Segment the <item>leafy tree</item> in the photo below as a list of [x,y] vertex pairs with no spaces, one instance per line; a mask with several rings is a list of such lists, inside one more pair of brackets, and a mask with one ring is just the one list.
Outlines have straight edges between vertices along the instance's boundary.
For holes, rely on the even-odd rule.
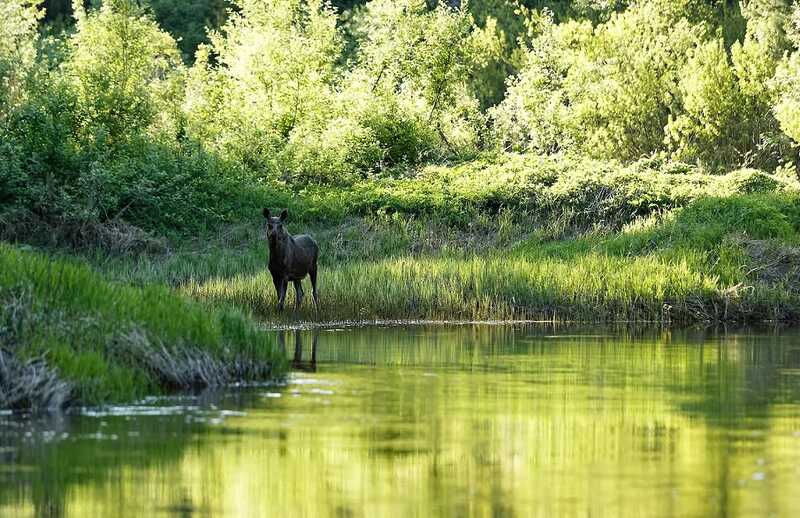
[[37,2],[30,0],[6,0],[0,6],[0,122],[7,115],[8,111],[21,102],[24,97],[26,79],[34,66],[36,55],[37,31],[37,22],[43,15],[42,10],[37,7]]
[[209,147],[264,174],[279,173],[281,168],[278,154],[301,125],[320,128],[331,115],[334,91],[335,66],[342,44],[334,13],[328,5],[318,0],[302,3],[290,0],[242,0],[235,3],[236,8],[219,33],[212,33],[210,46],[200,46],[195,64],[190,73],[186,106],[190,132]]
[[185,62],[190,63],[194,61],[194,55],[199,45],[208,43],[207,30],[218,30],[224,23],[227,15],[226,9],[229,4],[227,0],[183,0],[179,1],[169,0],[149,0],[155,18],[161,27],[172,35],[176,40],[180,49]]
[[676,96],[681,72],[687,61],[689,53],[703,38],[705,27],[692,24],[680,15],[682,10],[665,9],[657,2],[643,2],[620,14],[613,14],[607,22],[594,28],[589,22],[570,22],[559,24],[545,18],[542,24],[541,35],[533,40],[524,69],[510,84],[507,98],[493,113],[500,145],[545,152],[566,149],[579,151],[595,157],[632,160],[664,149],[663,130],[671,114],[678,108]]
[[[391,111],[421,128],[434,129],[436,139],[452,152],[475,147],[479,136],[474,125],[479,117],[479,108],[472,78],[500,53],[500,45],[493,22],[489,21],[483,29],[477,27],[470,13],[464,8],[455,10],[441,4],[429,10],[423,0],[408,0],[401,2],[376,0],[369,3],[362,29],[364,33],[359,46],[358,65],[349,78],[350,87],[365,92],[368,88],[370,99],[367,103],[373,110],[385,112],[379,119],[391,118]],[[400,157],[392,156],[394,162]]]
[[131,135],[147,129],[164,129],[175,133],[178,115],[175,99],[181,97],[181,70],[180,57],[173,39],[157,25],[155,21],[131,0],[107,0],[98,10],[87,13],[80,2],[76,0],[73,6],[77,22],[77,31],[70,41],[72,50],[64,67],[76,92],[82,125],[85,132],[95,138],[106,139],[111,143],[119,142]]
[[[775,114],[784,133],[793,140],[795,147],[800,143],[800,49],[800,9],[800,5],[796,5],[793,10],[785,25],[787,39],[791,44],[794,51],[785,58],[779,66],[776,76],[775,85],[779,92],[775,108]],[[796,158],[798,176],[800,177],[800,158]]]
[[759,0],[770,4],[770,9],[758,9],[756,0],[743,5],[743,10],[747,20],[747,31],[743,41],[734,43],[727,55],[721,41],[711,40],[696,51],[685,70],[679,87],[684,109],[668,126],[667,132],[678,158],[685,160],[698,160],[715,169],[756,166],[771,169],[777,166],[785,154],[787,145],[772,110],[776,97],[773,79],[780,60],[788,42],[784,28],[787,11],[780,0]]

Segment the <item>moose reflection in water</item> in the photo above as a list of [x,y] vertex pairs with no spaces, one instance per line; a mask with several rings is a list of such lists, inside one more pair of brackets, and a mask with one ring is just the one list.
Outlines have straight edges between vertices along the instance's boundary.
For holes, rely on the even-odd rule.
[[[297,330],[293,330],[295,344],[294,349],[294,354],[292,359],[291,366],[294,370],[309,372],[316,372],[316,359],[319,331],[315,330],[311,333],[312,337],[312,346],[310,359],[306,361],[302,360],[303,354],[303,340],[301,331]],[[278,341],[282,350],[286,353],[286,329],[278,332]]]

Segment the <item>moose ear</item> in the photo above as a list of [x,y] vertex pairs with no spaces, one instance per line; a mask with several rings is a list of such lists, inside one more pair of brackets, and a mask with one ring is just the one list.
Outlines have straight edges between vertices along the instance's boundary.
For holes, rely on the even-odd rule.
[[283,209],[280,214],[280,221],[285,221],[288,217],[288,211],[287,209]]
[[270,210],[267,208],[263,208],[263,214],[264,218],[269,219],[271,215]]

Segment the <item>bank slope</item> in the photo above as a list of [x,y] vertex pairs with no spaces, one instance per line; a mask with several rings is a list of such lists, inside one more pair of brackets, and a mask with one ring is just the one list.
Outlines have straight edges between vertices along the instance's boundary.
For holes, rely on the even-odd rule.
[[93,404],[129,400],[146,395],[178,389],[218,386],[238,381],[270,380],[285,373],[285,360],[272,340],[239,311],[224,308],[211,310],[196,302],[189,301],[164,286],[136,287],[109,282],[87,267],[68,260],[55,259],[0,243],[0,408],[58,407],[71,404]]

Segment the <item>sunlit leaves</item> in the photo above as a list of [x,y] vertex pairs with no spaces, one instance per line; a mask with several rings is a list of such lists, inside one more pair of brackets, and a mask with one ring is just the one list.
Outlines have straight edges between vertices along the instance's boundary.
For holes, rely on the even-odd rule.
[[4,0],[0,4],[0,121],[5,116],[7,108],[6,104],[13,105],[18,102],[24,91],[23,84],[36,58],[37,23],[44,13],[38,7],[38,2],[30,0]]
[[78,30],[71,42],[72,49],[65,68],[77,93],[85,130],[95,135],[106,134],[111,142],[119,141],[127,136],[155,126],[173,126],[182,92],[179,80],[182,72],[180,57],[173,39],[158,27],[155,21],[143,13],[131,0],[109,0],[98,10],[87,14],[81,9],[77,10]]
[[232,14],[220,33],[212,34],[210,47],[200,48],[197,61],[191,72],[186,104],[191,131],[213,149],[262,171],[275,169],[275,156],[298,125],[307,124],[319,127],[336,107],[332,101],[335,66],[342,44],[334,13],[328,5],[318,0],[302,4],[291,0],[243,1],[237,3],[238,11]]
[[[533,42],[526,67],[510,87],[507,101],[494,114],[499,123],[500,140],[515,147],[543,152],[569,148],[598,157],[632,159],[660,150],[663,146],[663,129],[674,103],[674,96],[680,72],[686,61],[688,53],[701,37],[702,28],[686,21],[669,17],[656,4],[643,3],[610,18],[608,22],[595,28],[587,23],[572,22],[548,27]],[[520,108],[524,111],[519,115],[512,113]]]

